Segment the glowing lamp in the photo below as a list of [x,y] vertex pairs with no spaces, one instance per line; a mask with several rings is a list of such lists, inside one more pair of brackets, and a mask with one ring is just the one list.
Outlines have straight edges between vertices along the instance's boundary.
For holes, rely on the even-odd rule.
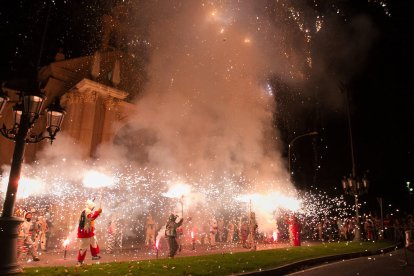
[[28,115],[30,119],[30,124],[33,124],[37,119],[43,106],[44,101],[46,100],[46,96],[39,90],[38,89],[32,92],[23,92],[23,113]]
[[23,111],[23,107],[21,103],[17,103],[13,108],[13,113],[14,127],[18,127],[20,124]]
[[0,114],[1,114],[9,99],[5,93],[4,93],[2,89],[0,91]]
[[60,131],[64,116],[66,112],[60,105],[60,103],[59,98],[56,98],[53,104],[52,104],[46,109],[47,119],[47,124],[46,128],[49,133],[51,142],[55,139],[56,134]]

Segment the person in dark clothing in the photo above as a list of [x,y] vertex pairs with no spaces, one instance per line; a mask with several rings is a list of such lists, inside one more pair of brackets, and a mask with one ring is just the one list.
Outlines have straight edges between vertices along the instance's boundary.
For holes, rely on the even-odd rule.
[[169,258],[173,258],[177,252],[178,248],[178,244],[176,239],[177,235],[177,228],[181,226],[183,222],[183,218],[182,218],[177,222],[176,223],[177,216],[173,214],[171,214],[168,221],[166,225],[165,236],[166,236],[168,240],[169,250]]

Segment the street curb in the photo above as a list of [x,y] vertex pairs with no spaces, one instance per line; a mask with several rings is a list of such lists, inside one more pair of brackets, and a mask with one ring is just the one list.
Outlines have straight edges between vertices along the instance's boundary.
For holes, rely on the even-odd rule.
[[258,271],[248,272],[237,274],[235,275],[247,275],[251,276],[256,275],[260,276],[271,275],[285,275],[291,273],[314,266],[335,261],[357,258],[367,256],[377,255],[390,252],[395,250],[401,246],[399,244],[395,244],[395,245],[381,249],[373,251],[366,251],[335,255],[332,255],[315,258],[307,259],[289,264],[271,269]]

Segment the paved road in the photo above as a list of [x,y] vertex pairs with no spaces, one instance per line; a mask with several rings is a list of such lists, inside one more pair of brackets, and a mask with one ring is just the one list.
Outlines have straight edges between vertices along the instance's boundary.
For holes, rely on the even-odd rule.
[[311,275],[319,276],[323,275],[340,276],[356,275],[395,276],[410,276],[414,275],[414,252],[408,251],[404,249],[398,249],[398,250],[379,255],[347,260],[326,264],[294,273],[288,275],[300,275],[313,276]]

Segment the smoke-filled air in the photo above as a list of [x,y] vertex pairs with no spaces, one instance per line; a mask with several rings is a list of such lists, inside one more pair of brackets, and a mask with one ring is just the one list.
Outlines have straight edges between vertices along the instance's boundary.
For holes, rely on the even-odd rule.
[[[136,134],[132,138],[119,132],[116,144],[102,144],[97,159],[83,160],[77,153],[77,144],[66,136],[64,129],[51,147],[45,147],[35,163],[23,167],[17,198],[17,206],[40,208],[46,204],[52,206],[55,220],[66,218],[59,227],[63,240],[76,230],[80,212],[87,198],[94,198],[97,205],[103,208],[102,219],[97,222],[97,229],[111,220],[118,219],[127,226],[125,235],[135,237],[143,231],[145,218],[151,213],[161,229],[171,212],[199,224],[199,229],[208,229],[209,221],[219,219],[239,221],[251,211],[255,212],[260,232],[271,232],[276,229],[278,216],[283,212],[294,212],[310,218],[326,216],[332,213],[339,216],[348,209],[341,199],[330,200],[317,193],[301,195],[291,182],[286,157],[282,156],[284,150],[275,121],[278,92],[271,80],[276,77],[286,83],[301,84],[313,69],[311,46],[312,36],[316,35],[325,24],[323,15],[309,16],[310,7],[295,6],[291,1],[144,1],[132,5],[131,12],[141,25],[130,28],[131,36],[144,40],[141,34],[146,33],[145,42],[150,52],[146,71],[148,78],[141,93],[133,100],[137,111],[129,116],[128,134]],[[5,172],[1,179],[3,195],[7,184],[8,176]],[[122,142],[136,138],[135,148]],[[8,173],[9,166],[2,169]]]

